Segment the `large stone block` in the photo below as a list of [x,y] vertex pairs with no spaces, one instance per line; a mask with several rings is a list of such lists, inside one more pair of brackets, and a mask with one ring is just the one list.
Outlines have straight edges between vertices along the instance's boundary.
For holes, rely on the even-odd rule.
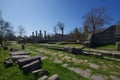
[[120,42],[116,42],[116,49],[120,51]]
[[19,59],[31,57],[28,55],[12,55],[11,57],[13,61],[15,61]]
[[20,51],[16,51],[14,52],[10,52],[10,55],[29,55],[31,53],[27,52]]
[[35,56],[31,57],[22,59],[18,59],[17,61],[20,68],[21,68],[25,65],[33,61],[39,60],[40,63],[42,63],[41,58],[40,56]]
[[60,80],[60,78],[58,74],[56,74],[52,76],[47,80]]
[[38,69],[42,66],[40,66],[40,62],[41,61],[38,60],[34,61],[30,63],[23,66],[22,69],[24,73],[28,73]]

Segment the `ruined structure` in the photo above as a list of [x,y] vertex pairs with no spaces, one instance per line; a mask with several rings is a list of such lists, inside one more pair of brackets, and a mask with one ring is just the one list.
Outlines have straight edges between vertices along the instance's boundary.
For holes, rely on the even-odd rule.
[[95,44],[115,44],[116,42],[120,42],[120,26],[114,25],[112,26],[111,26],[105,30],[104,31],[92,34],[89,35],[87,41],[86,40],[85,45],[89,47]]

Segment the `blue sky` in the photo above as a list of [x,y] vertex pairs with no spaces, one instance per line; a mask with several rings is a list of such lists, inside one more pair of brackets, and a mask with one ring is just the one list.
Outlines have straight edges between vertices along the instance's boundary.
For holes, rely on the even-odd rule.
[[120,20],[120,8],[119,3],[120,5],[120,0],[0,0],[0,9],[2,12],[2,18],[5,20],[10,22],[13,27],[14,25],[14,29],[16,32],[18,24],[19,25],[23,25],[21,26],[25,27],[27,33],[25,34],[29,36],[33,31],[40,30],[44,31],[45,29],[47,32],[48,33],[54,33],[53,30],[53,28],[57,23],[59,21],[63,22],[65,25],[65,33],[69,33],[71,31],[76,27],[83,27],[83,21],[82,16],[92,8],[100,7],[103,6],[108,8],[108,14],[112,16],[113,20],[110,25],[114,24],[115,23],[119,20]]

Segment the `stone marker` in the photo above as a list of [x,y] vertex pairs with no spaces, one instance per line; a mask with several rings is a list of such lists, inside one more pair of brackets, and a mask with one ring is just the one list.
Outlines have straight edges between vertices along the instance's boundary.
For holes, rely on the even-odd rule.
[[44,76],[37,80],[47,80],[48,76],[46,75]]
[[31,57],[22,59],[18,59],[17,61],[20,68],[22,68],[24,65],[34,61],[39,60],[40,64],[42,64],[42,62],[40,56],[35,56]]
[[37,61],[34,61],[30,63],[23,66],[22,69],[24,73],[28,73],[38,69],[41,67],[40,64],[39,60],[35,60]]
[[36,75],[36,76],[40,76],[49,75],[48,71],[43,69],[39,69],[39,70],[32,71],[32,73]]
[[120,51],[120,42],[116,42],[116,49]]
[[56,74],[54,75],[47,79],[50,80],[60,80],[60,78],[58,74]]

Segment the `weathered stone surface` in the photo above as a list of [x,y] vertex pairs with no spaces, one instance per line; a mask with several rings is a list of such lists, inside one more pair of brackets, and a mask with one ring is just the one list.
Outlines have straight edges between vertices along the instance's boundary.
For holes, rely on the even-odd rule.
[[89,63],[89,65],[91,68],[98,69],[99,67],[99,65],[91,63]]
[[62,63],[62,61],[57,59],[56,59],[52,62],[57,63]]
[[15,52],[11,52],[10,55],[29,55],[31,53],[27,52],[19,51],[13,51]]
[[68,66],[68,64],[64,64],[61,66],[66,67]]
[[47,79],[50,80],[60,80],[60,78],[58,74],[56,74],[54,75]]
[[91,76],[90,80],[107,80],[107,77],[102,75],[95,75]]
[[46,75],[42,77],[37,80],[47,80],[48,76]]
[[116,49],[120,51],[120,42],[116,42]]
[[31,57],[22,59],[18,59],[17,61],[20,68],[21,68],[26,64],[30,63],[34,61],[39,60],[40,64],[42,63],[40,56],[35,56]]
[[41,67],[40,64],[39,60],[35,60],[37,61],[34,61],[30,63],[23,66],[22,69],[24,73],[28,73],[38,69]]
[[77,73],[86,78],[88,78],[90,75],[90,70],[86,69],[88,70],[84,70],[77,68],[68,68],[68,69]]
[[49,75],[49,72],[47,70],[41,69],[37,69],[39,70],[32,71],[33,74],[41,76],[48,75]]
[[120,80],[120,79],[114,76],[110,75],[110,78],[113,80]]
[[15,61],[19,59],[31,57],[28,55],[14,55],[10,57],[13,59],[11,60]]

